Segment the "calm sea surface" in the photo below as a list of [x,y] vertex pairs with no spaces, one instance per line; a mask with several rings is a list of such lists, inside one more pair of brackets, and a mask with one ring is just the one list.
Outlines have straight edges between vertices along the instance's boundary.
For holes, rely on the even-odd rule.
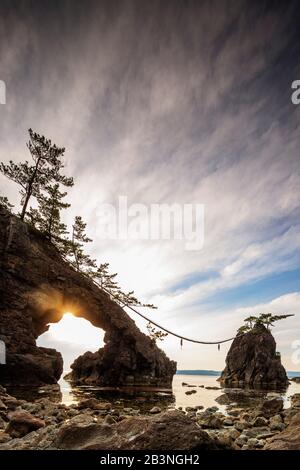
[[[173,381],[173,390],[174,400],[172,403],[171,407],[180,407],[185,408],[188,406],[197,406],[201,405],[205,408],[213,406],[218,406],[219,409],[225,411],[226,407],[219,404],[214,400],[227,390],[220,387],[220,384],[217,380],[218,376],[206,375],[194,375],[175,374]],[[62,402],[68,405],[74,403],[84,395],[100,396],[96,387],[80,387],[73,389],[71,388],[70,384],[63,379],[60,379],[60,384],[62,395]],[[285,402],[285,407],[289,407],[289,397],[295,393],[300,392],[300,384],[293,383],[292,381],[286,392],[281,394],[283,395]],[[191,390],[196,390],[196,393],[189,395],[185,393]],[[191,387],[183,386],[182,383],[186,383],[195,387]],[[216,390],[204,388],[206,387],[219,387]]]

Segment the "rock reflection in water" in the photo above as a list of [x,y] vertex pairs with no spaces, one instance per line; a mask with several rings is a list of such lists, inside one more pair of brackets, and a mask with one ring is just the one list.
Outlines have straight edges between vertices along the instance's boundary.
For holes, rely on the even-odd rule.
[[142,412],[148,412],[154,405],[158,405],[163,410],[170,408],[174,408],[175,397],[171,391],[163,391],[159,389],[151,388],[145,388],[139,389],[131,387],[118,388],[108,387],[103,388],[91,386],[82,386],[72,387],[64,381],[66,383],[61,383],[64,403],[69,404],[80,401],[87,398],[95,398],[99,400],[106,400],[112,403],[112,404],[115,409],[127,407],[130,408],[137,408]]

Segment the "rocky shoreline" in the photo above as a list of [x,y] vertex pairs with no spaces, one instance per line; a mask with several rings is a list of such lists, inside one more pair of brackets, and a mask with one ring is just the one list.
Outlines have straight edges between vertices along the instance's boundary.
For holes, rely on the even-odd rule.
[[252,397],[250,392],[242,407],[239,401],[240,395],[246,396],[243,390],[228,390],[217,398],[217,402],[221,405],[227,404],[226,412],[222,412],[215,406],[204,409],[202,405],[175,409],[168,399],[164,402],[158,397],[147,398],[142,396],[131,399],[131,407],[124,398],[110,401],[88,397],[68,406],[59,402],[59,386],[53,385],[40,389],[46,395],[34,401],[19,399],[9,394],[4,388],[0,386],[0,450],[67,450],[71,449],[86,450],[90,449],[105,450],[215,450],[219,449],[242,450],[300,450],[300,393],[293,394],[290,408],[284,409],[283,399],[279,393],[272,392],[250,404]]

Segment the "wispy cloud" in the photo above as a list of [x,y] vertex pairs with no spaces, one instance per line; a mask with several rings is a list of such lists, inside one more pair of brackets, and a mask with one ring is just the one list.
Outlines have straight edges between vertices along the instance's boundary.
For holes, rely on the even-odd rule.
[[[172,1],[146,3],[137,1],[119,2],[61,2],[57,5],[40,2],[9,2],[1,2],[0,37],[0,69],[7,86],[7,105],[0,107],[0,160],[24,159],[27,128],[31,127],[52,138],[58,144],[66,147],[67,171],[75,177],[76,185],[68,194],[72,207],[66,217],[68,224],[78,212],[86,219],[94,242],[89,251],[101,261],[108,259],[126,289],[135,289],[138,295],[159,304],[161,323],[172,321],[179,325],[201,312],[208,297],[270,275],[299,267],[299,190],[300,186],[299,145],[300,108],[292,105],[290,99],[290,85],[300,71],[297,59],[300,53],[297,38],[299,11],[297,2],[275,6],[266,1],[263,6],[248,2],[177,2]],[[97,238],[97,209],[102,202],[115,203],[121,194],[128,195],[129,202],[154,203],[203,203],[206,209],[204,249],[198,252],[186,252],[183,243],[172,241],[110,241]],[[223,333],[216,328],[216,314],[211,311],[211,322],[199,323],[199,330],[211,337]],[[1,177],[1,190],[17,203],[16,188]],[[224,310],[223,314],[231,326],[231,313]],[[215,275],[202,278],[201,272]],[[186,276],[194,280],[186,286]]]

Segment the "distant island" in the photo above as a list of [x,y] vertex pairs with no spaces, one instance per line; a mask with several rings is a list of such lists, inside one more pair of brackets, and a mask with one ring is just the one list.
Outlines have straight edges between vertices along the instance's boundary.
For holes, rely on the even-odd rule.
[[177,370],[176,374],[181,375],[197,375],[214,376],[220,376],[221,372],[222,371],[206,370]]
[[[208,370],[177,370],[176,374],[179,375],[196,375],[215,376],[220,376],[221,372],[222,371]],[[287,371],[287,373],[288,377],[292,378],[296,377],[300,377],[300,371]]]

